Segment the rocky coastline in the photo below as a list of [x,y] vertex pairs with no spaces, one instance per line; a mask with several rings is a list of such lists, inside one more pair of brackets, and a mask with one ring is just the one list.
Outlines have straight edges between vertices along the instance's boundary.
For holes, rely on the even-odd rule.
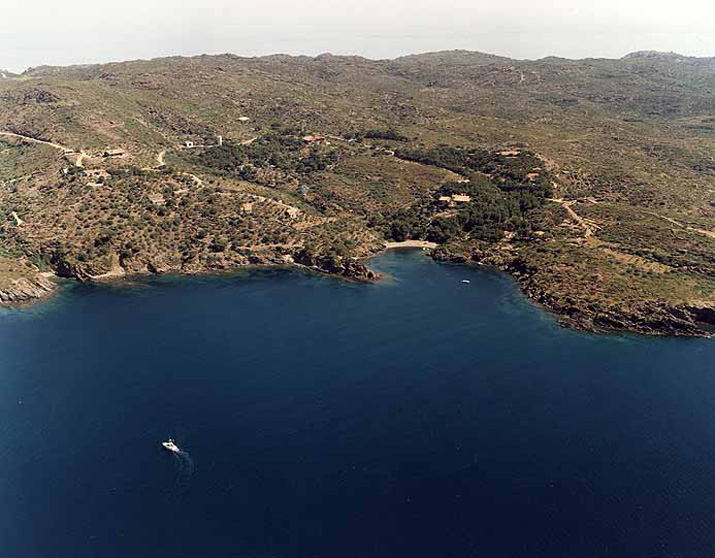
[[532,267],[519,257],[518,253],[493,249],[485,251],[474,249],[470,251],[452,251],[442,246],[431,252],[431,256],[438,262],[480,265],[495,268],[507,273],[514,278],[525,296],[554,315],[562,326],[595,333],[610,333],[617,331],[646,335],[692,337],[712,337],[715,330],[715,304],[701,301],[693,301],[673,305],[664,300],[648,301],[638,304],[623,303],[608,305],[596,305],[584,300],[549,291],[534,280],[538,270]]
[[[501,270],[514,278],[525,296],[556,316],[561,325],[584,331],[603,333],[617,331],[629,332],[647,335],[711,337],[715,326],[715,304],[697,301],[673,305],[662,300],[638,305],[620,304],[600,307],[544,289],[534,278],[538,270],[532,268],[514,252],[493,249],[484,251],[473,248],[469,250],[451,250],[446,247],[429,245],[421,248],[430,250],[430,256],[437,262],[481,265]],[[370,282],[378,280],[381,276],[358,258],[329,255],[314,255],[302,250],[289,255],[274,254],[254,255],[241,262],[223,262],[211,265],[178,266],[163,262],[122,262],[126,267],[116,263],[109,271],[85,267],[77,263],[63,260],[55,262],[55,277],[96,283],[125,278],[173,273],[189,276],[224,272],[250,267],[279,267],[303,269],[347,280]],[[6,306],[23,304],[46,298],[56,292],[57,286],[48,273],[14,279],[0,289],[0,305]],[[395,243],[375,250],[376,254],[385,249],[404,247],[415,249],[420,247]]]
[[40,273],[33,277],[23,277],[11,280],[0,288],[0,305],[17,305],[31,302],[48,297],[54,292],[57,286],[52,280]]
[[369,282],[379,279],[379,273],[370,269],[358,258],[343,257],[328,255],[313,255],[302,250],[292,254],[254,254],[240,261],[218,261],[208,265],[179,265],[175,263],[163,261],[116,261],[106,268],[93,265],[85,265],[67,258],[54,258],[53,263],[54,271],[10,280],[4,286],[0,286],[0,306],[15,306],[46,298],[56,292],[57,284],[50,277],[87,283],[99,283],[145,276],[172,274],[191,276],[213,274],[248,268],[290,268],[306,270],[352,281]]

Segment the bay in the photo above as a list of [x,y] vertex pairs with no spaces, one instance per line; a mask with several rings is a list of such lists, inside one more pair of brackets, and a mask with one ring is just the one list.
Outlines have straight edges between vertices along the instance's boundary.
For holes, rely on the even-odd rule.
[[[218,277],[145,279],[128,286],[72,286],[47,303],[0,312],[0,556],[13,558],[166,557],[603,557],[711,557],[715,551],[715,488],[715,343],[710,340],[586,334],[560,328],[550,316],[524,299],[508,276],[485,269],[437,264],[419,251],[394,250],[372,261],[388,278],[375,284],[357,284],[296,272],[265,270]],[[159,444],[173,436],[188,455],[178,459]]]

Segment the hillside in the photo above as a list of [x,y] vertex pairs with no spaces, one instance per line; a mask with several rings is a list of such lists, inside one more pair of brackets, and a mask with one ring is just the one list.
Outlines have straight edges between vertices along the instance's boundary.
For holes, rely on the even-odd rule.
[[13,302],[35,298],[51,291],[50,274],[93,280],[142,273],[175,272],[196,273],[253,264],[301,265],[348,277],[371,278],[363,260],[380,249],[385,240],[424,239],[439,243],[435,258],[491,264],[514,274],[527,295],[559,314],[566,324],[589,329],[614,328],[650,333],[701,334],[715,319],[715,59],[645,51],[617,59],[519,61],[480,53],[453,51],[378,61],[343,56],[242,58],[229,54],[58,68],[40,67],[0,79],[0,301]]

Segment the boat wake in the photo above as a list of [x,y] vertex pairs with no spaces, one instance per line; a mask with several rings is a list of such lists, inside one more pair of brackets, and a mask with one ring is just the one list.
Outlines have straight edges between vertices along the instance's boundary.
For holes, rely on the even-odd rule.
[[188,452],[181,450],[173,453],[173,454],[178,466],[178,473],[176,483],[176,487],[179,489],[183,489],[187,488],[195,468],[194,462]]
[[161,444],[164,448],[170,451],[174,458],[177,465],[178,472],[174,488],[174,492],[178,494],[182,493],[187,489],[195,468],[194,462],[189,453],[179,448],[172,438]]

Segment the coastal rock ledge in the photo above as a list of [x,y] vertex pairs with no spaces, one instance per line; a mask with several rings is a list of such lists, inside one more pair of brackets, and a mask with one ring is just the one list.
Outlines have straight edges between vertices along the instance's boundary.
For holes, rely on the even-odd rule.
[[49,295],[55,290],[56,286],[51,280],[41,275],[38,275],[32,278],[27,278],[23,277],[9,281],[10,282],[0,287],[0,304],[14,304],[33,301]]

